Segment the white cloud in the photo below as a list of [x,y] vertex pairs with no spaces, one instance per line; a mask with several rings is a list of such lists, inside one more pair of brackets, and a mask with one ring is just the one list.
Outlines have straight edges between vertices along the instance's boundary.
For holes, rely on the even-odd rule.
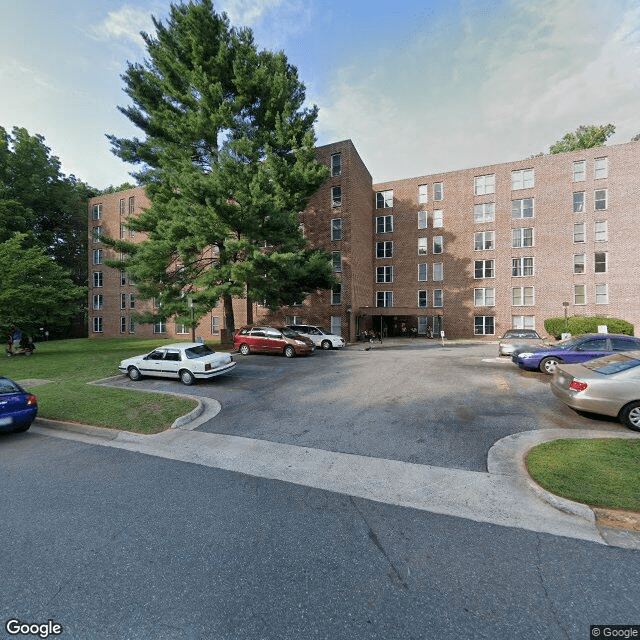
[[140,34],[141,30],[150,33],[154,33],[153,23],[149,12],[134,8],[127,4],[118,10],[109,12],[105,20],[99,25],[93,28],[92,32],[96,38],[100,40],[115,39],[128,39],[141,47],[145,46]]

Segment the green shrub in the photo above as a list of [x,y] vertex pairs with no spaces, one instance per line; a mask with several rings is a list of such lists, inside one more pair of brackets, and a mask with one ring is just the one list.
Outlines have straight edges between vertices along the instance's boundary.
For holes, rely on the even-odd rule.
[[544,321],[544,327],[548,334],[558,339],[561,337],[561,334],[568,331],[573,336],[581,335],[587,333],[596,333],[598,330],[598,326],[606,325],[609,333],[623,334],[634,336],[633,325],[626,321],[614,318],[598,317],[573,316],[568,318],[568,323],[563,317],[555,318],[550,318]]

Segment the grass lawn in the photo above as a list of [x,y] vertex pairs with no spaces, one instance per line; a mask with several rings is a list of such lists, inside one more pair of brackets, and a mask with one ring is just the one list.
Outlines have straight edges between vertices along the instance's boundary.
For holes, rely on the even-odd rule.
[[605,439],[563,439],[543,444],[531,450],[526,458],[529,472],[535,481],[548,491],[560,496],[595,507],[630,510],[640,513],[640,439],[609,438]]
[[196,401],[160,394],[125,390],[90,384],[88,383],[119,374],[117,367],[121,359],[151,351],[155,347],[176,340],[86,339],[37,342],[37,349],[32,356],[5,357],[0,373],[17,381],[44,380],[49,382],[32,386],[27,383],[26,388],[37,396],[40,417],[148,434],[162,431],[168,428],[176,418],[189,412],[197,406]]

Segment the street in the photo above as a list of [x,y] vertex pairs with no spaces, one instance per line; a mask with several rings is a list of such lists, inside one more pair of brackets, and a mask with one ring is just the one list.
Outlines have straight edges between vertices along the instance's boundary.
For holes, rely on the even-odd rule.
[[[0,562],[3,638],[12,638],[3,625],[12,618],[31,625],[52,620],[64,628],[60,638],[157,638],[217,640],[455,638],[589,638],[590,624],[637,624],[640,620],[639,552],[591,542],[412,509],[306,486],[108,447],[31,433],[0,436],[1,528],[4,550]],[[623,432],[615,422],[583,418],[549,400],[546,380],[538,374],[524,374],[508,363],[491,361],[496,345],[436,348],[316,353],[312,358],[288,360],[267,356],[241,357],[233,375],[187,390],[219,399],[223,410],[197,430],[425,464],[485,472],[488,447],[504,435],[543,427],[586,428]],[[173,382],[144,380],[145,387],[186,390]]]

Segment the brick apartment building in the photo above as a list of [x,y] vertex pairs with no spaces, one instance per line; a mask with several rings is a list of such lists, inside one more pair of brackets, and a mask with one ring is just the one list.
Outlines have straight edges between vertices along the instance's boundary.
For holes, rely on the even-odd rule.
[[[312,198],[299,220],[310,243],[330,250],[341,287],[309,296],[301,306],[283,308],[276,313],[254,304],[254,322],[279,324],[295,322],[321,324],[353,342],[365,328],[390,336],[446,332],[446,337],[497,337],[510,327],[534,328],[544,333],[544,319],[565,315],[620,317],[640,327],[640,142],[530,158],[519,161],[375,184],[350,139],[317,148],[318,159],[330,167],[331,176]],[[89,336],[189,337],[191,328],[169,322],[152,325],[137,325],[132,316],[152,303],[136,300],[136,291],[124,272],[103,266],[104,257],[115,257],[100,243],[100,236],[123,237],[131,235],[122,223],[149,205],[143,187],[93,198],[89,204]],[[224,320],[221,305],[200,321],[195,334],[206,339],[219,339]],[[246,301],[238,299],[234,305],[237,328],[246,321]]]

